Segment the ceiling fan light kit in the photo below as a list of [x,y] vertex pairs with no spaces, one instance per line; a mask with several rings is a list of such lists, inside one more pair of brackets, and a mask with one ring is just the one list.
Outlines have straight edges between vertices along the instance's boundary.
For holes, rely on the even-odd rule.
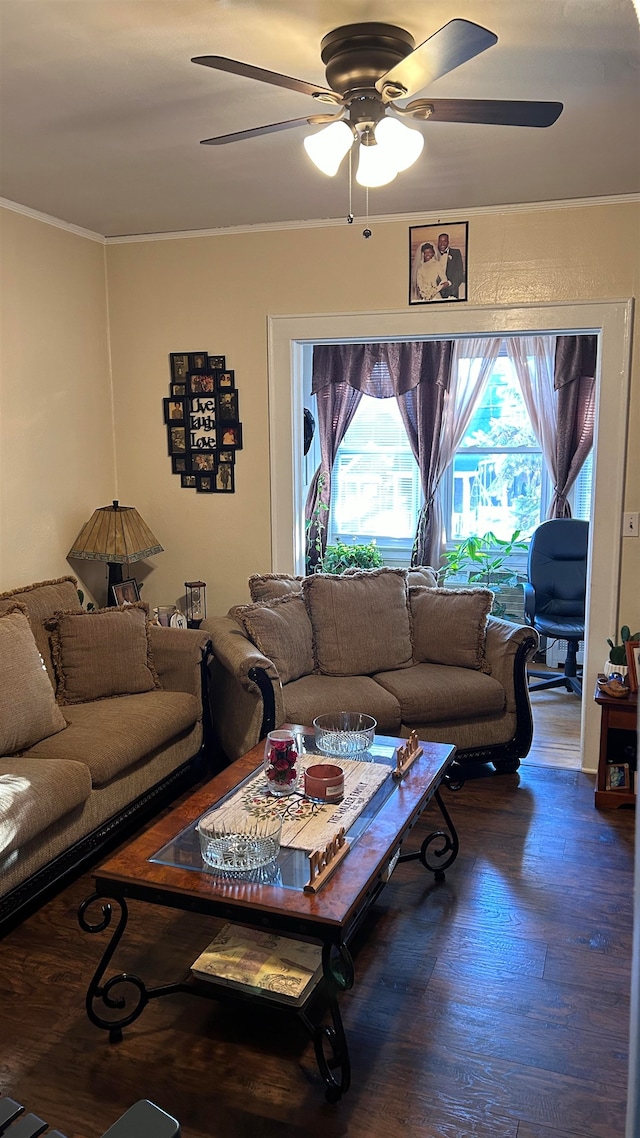
[[414,164],[421,155],[424,145],[424,137],[420,131],[407,127],[396,119],[387,116],[375,127],[375,136],[378,146],[385,148],[398,173],[408,169]]
[[319,170],[329,176],[335,176],[343,159],[357,139],[359,143],[359,162],[356,179],[360,185],[373,188],[390,183],[398,173],[409,168],[420,157],[424,144],[423,135],[418,131],[410,129],[396,119],[385,116],[375,126],[367,125],[364,130],[358,131],[342,119],[331,124],[319,132],[304,139],[304,146],[307,154]]
[[413,36],[402,28],[382,23],[362,23],[338,27],[323,37],[321,44],[321,57],[326,69],[327,88],[222,56],[199,56],[192,62],[295,91],[342,110],[336,115],[311,115],[203,140],[206,145],[220,145],[307,124],[329,124],[304,140],[305,150],[318,169],[329,176],[335,176],[345,156],[358,141],[359,159],[356,181],[367,188],[388,184],[402,171],[415,164],[423,149],[423,134],[402,124],[395,115],[409,116],[420,122],[436,121],[534,127],[552,126],[564,108],[560,102],[452,99],[415,99],[401,107],[397,101],[406,99],[499,42],[496,34],[465,19],[452,19],[416,48]]
[[321,172],[328,176],[335,176],[343,159],[353,145],[354,137],[352,129],[345,120],[341,119],[332,123],[317,133],[307,136],[304,140],[304,147],[310,159]]

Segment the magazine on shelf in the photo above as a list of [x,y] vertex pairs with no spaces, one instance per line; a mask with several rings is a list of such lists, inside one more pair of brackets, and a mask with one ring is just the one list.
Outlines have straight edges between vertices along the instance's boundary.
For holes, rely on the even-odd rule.
[[289,1005],[301,1005],[322,975],[321,946],[279,936],[272,933],[226,924],[191,966],[191,972],[198,979],[210,981]]

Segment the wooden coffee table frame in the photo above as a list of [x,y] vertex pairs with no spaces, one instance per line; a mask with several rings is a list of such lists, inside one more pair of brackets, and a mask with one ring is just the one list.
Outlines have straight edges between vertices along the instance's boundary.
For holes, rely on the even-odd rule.
[[[128,917],[127,899],[205,914],[248,926],[322,943],[323,977],[304,1004],[292,1007],[309,1031],[329,1101],[336,1102],[350,1085],[350,1059],[337,996],[354,985],[354,968],[348,945],[369,909],[387,883],[396,862],[417,859],[441,881],[458,854],[458,838],[439,791],[443,784],[455,790],[462,780],[451,769],[455,754],[453,745],[421,743],[424,752],[398,784],[327,884],[316,894],[275,886],[226,882],[212,874],[149,860],[165,845],[261,765],[264,743],[260,743],[95,870],[95,890],[80,906],[78,917],[81,929],[94,934],[104,932],[111,924],[117,907],[117,922],[87,991],[85,1003],[89,1020],[109,1033],[110,1043],[121,1041],[123,1029],[135,1021],[152,999],[181,992],[212,998],[261,999],[218,984],[192,977],[150,988],[135,974],[122,972],[103,979],[126,928]],[[430,832],[417,851],[400,854],[401,845],[432,799],[437,804],[446,828]],[[381,743],[400,747],[406,740],[379,737]],[[328,1006],[332,1026],[321,1023]],[[88,911],[98,906],[101,917],[92,919]]]

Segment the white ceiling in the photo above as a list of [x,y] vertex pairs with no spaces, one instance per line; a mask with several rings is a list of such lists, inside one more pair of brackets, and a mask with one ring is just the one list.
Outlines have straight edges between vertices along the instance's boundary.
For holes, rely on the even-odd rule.
[[[192,55],[222,54],[326,86],[319,44],[332,28],[357,21],[389,21],[410,31],[418,45],[452,18],[459,17],[481,24],[498,34],[498,44],[434,83],[421,97],[560,100],[566,108],[555,126],[545,129],[424,123],[425,149],[417,164],[388,187],[370,191],[369,212],[375,217],[637,193],[640,189],[640,34],[634,0],[363,0],[0,0],[0,196],[104,236],[158,233],[345,217],[348,211],[347,162],[333,180],[313,168],[302,147],[306,126],[220,147],[199,146],[200,139],[321,111],[308,96],[192,64]],[[364,191],[354,184],[353,213],[364,214]]]

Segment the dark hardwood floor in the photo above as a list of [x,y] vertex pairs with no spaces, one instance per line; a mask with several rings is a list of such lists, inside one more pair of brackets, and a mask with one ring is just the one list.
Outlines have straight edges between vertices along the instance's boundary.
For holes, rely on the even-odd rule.
[[[85,989],[102,953],[103,937],[82,933],[76,920],[79,903],[92,891],[90,874],[82,876],[0,942],[0,1087],[72,1138],[97,1138],[137,1099],[147,1097],[181,1120],[183,1138],[545,1138],[620,1138],[624,1131],[628,1040],[628,1005],[632,932],[633,810],[597,813],[593,804],[593,778],[578,771],[527,765],[513,776],[497,776],[484,769],[455,794],[444,792],[459,831],[462,852],[440,885],[415,862],[399,866],[354,947],[357,984],[340,1001],[352,1057],[352,1088],[339,1105],[327,1104],[308,1036],[293,1014],[234,1003],[221,1004],[180,995],[154,1000],[116,1045],[88,1021],[84,1007]],[[213,927],[205,918],[132,903],[130,923],[110,971],[127,969],[154,983],[179,978],[208,940]],[[417,841],[432,828],[436,813],[429,811],[412,835]]]

